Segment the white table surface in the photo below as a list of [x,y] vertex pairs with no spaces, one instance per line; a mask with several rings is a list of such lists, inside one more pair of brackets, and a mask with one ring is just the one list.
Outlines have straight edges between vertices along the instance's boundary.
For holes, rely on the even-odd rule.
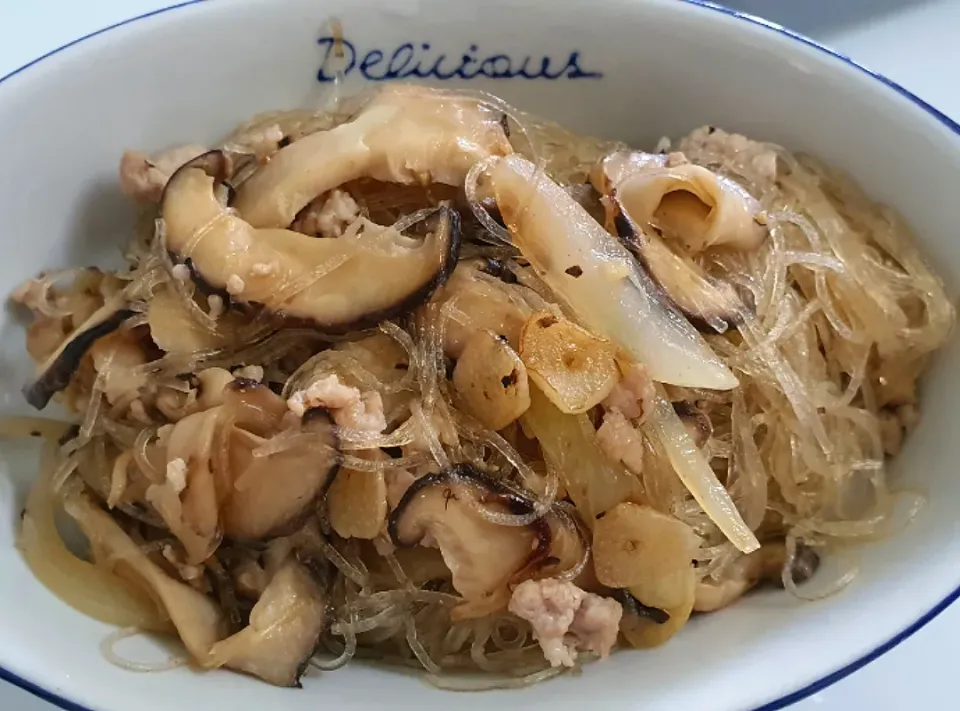
[[[820,40],[893,79],[960,122],[960,0],[728,0],[728,6],[763,16]],[[960,709],[956,694],[956,659],[960,649],[960,606],[954,606],[892,651],[841,682],[793,706],[796,711],[888,711]],[[71,40],[124,19],[175,3],[169,0],[0,0],[0,76]],[[0,680],[0,711],[53,711],[54,707]]]

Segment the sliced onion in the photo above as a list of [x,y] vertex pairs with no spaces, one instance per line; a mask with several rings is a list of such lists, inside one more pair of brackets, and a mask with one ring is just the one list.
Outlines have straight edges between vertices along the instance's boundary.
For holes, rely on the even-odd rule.
[[549,467],[558,473],[567,492],[587,526],[593,526],[597,516],[624,501],[643,500],[638,479],[618,463],[611,461],[595,444],[594,430],[586,415],[565,415],[537,388],[531,388],[531,406],[521,419],[522,425],[534,435],[541,445],[544,457]]
[[696,446],[663,390],[658,385],[656,403],[646,426],[651,427],[663,446],[672,465],[678,476],[709,518],[714,522],[725,536],[743,553],[749,553],[760,548],[757,538],[744,521],[731,497],[719,480],[707,460]]
[[48,590],[79,612],[98,620],[123,627],[134,627],[142,630],[163,631],[171,629],[170,623],[148,599],[117,576],[75,556],[65,545],[56,527],[54,516],[57,508],[52,487],[57,454],[55,445],[47,445],[43,452],[39,475],[29,495],[23,518],[17,545],[34,575]]

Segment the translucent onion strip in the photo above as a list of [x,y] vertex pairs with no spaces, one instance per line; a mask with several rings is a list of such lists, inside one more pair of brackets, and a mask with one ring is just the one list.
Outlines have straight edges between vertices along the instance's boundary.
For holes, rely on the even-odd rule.
[[759,543],[753,532],[744,521],[727,491],[720,482],[713,470],[693,441],[662,388],[659,384],[654,410],[648,422],[661,443],[676,473],[704,511],[730,541],[743,553],[749,553],[759,548]]
[[76,557],[65,545],[56,527],[55,514],[58,507],[52,487],[56,456],[56,447],[47,444],[42,455],[39,475],[28,497],[17,542],[17,546],[34,575],[49,591],[81,613],[98,620],[123,627],[160,631],[169,630],[169,623],[146,597],[140,595],[117,576],[91,563]]
[[727,483],[732,497],[740,501],[744,520],[751,530],[757,530],[764,518],[768,501],[768,476],[754,439],[753,428],[747,410],[743,394],[739,389],[733,392],[732,424],[733,438],[732,455]]

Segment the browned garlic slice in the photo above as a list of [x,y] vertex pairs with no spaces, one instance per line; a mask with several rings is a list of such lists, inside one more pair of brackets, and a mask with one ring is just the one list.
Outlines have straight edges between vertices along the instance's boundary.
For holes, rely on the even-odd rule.
[[546,311],[535,314],[527,321],[521,334],[520,357],[529,369],[530,376],[536,384],[563,413],[572,414],[584,413],[605,399],[620,380],[620,371],[616,361],[616,348],[609,341],[599,338],[560,315]]
[[490,430],[501,430],[518,418],[529,408],[530,400],[527,368],[515,351],[496,334],[491,331],[483,330],[476,332],[467,342],[455,366],[452,379],[463,408]]

